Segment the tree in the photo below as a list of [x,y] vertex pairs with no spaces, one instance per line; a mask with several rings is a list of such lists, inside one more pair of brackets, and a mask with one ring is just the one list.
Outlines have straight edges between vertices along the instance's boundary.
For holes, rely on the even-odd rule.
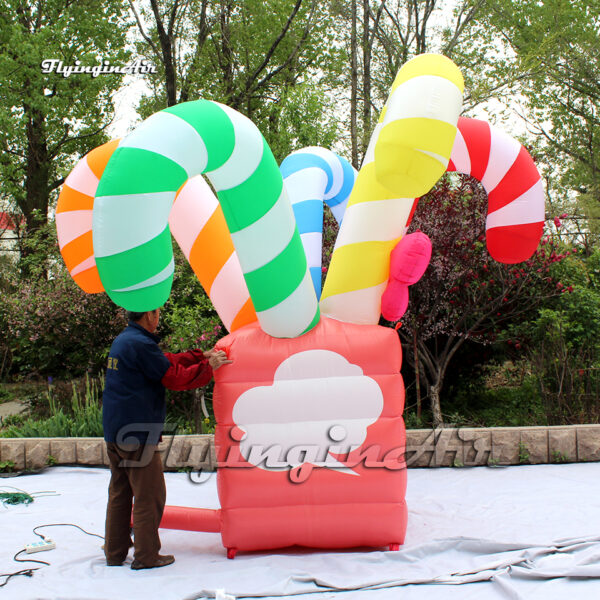
[[340,67],[339,53],[334,46],[330,16],[317,0],[275,0],[266,4],[260,0],[225,1],[205,0],[150,0],[146,2],[129,0],[142,38],[137,47],[152,54],[159,70],[151,80],[154,92],[142,100],[140,112],[144,117],[167,106],[201,97],[221,102],[243,113],[255,122],[265,136],[276,156],[282,159],[294,148],[312,144],[330,147],[336,136],[335,100],[327,96],[329,73]]
[[[526,121],[536,141],[539,156],[547,165],[552,200],[558,205],[557,212],[570,212],[578,222],[583,217],[599,218],[600,204],[600,55],[599,0],[495,0],[489,3],[484,27],[500,34],[505,42],[503,52],[509,56],[512,69],[529,73],[515,90],[520,95],[522,107],[519,113]],[[592,222],[589,226],[597,232],[597,226]],[[574,195],[577,202],[573,208]]]
[[[342,38],[348,58],[345,78],[339,86],[350,88],[349,124],[352,164],[358,168],[363,158],[377,118],[383,107],[398,70],[412,57],[425,52],[438,52],[451,58],[462,70],[466,84],[464,105],[467,110],[493,97],[497,97],[508,88],[515,78],[524,76],[506,68],[506,62],[493,51],[497,42],[486,28],[479,27],[479,16],[488,14],[484,10],[489,0],[460,0],[452,11],[446,3],[432,0],[338,0],[332,3],[332,9],[344,27],[345,34]],[[494,56],[493,62],[487,56]],[[477,31],[477,39],[472,35]]]
[[[121,83],[122,75],[63,74],[56,72],[64,66],[84,66],[103,65],[104,60],[115,66],[125,66],[128,58],[125,48],[126,19],[122,2],[115,0],[52,0],[33,2],[18,0],[0,0],[0,153],[0,195],[14,203],[23,215],[28,233],[46,222],[52,194],[62,183],[74,154],[80,155],[106,140],[105,130],[113,115],[111,94]],[[55,60],[52,73],[43,73],[42,62]]]
[[409,310],[402,320],[399,334],[405,346],[405,355],[427,388],[432,410],[434,427],[444,424],[440,400],[445,376],[458,349],[468,340],[482,344],[490,344],[501,340],[508,325],[529,316],[535,316],[535,309],[548,299],[564,292],[567,288],[553,278],[551,266],[563,258],[550,238],[546,237],[531,259],[515,266],[496,263],[485,250],[485,217],[487,210],[487,195],[474,179],[447,175],[434,190],[421,199],[410,229],[421,230],[430,237],[433,247],[432,259],[422,279],[410,289]]

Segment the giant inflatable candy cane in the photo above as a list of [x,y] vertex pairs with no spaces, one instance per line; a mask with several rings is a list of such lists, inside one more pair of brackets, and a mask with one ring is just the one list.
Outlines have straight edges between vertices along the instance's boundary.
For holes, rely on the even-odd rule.
[[[199,175],[188,180],[177,193],[169,218],[171,232],[207,293],[227,330],[232,331],[257,319],[233,244],[220,206],[212,191]],[[92,217],[96,190],[107,163],[120,141],[114,140],[91,151],[78,162],[66,181],[59,196],[56,214],[57,235],[62,256],[75,282],[87,293],[98,293],[104,290],[95,262],[92,238]]]
[[336,220],[340,224],[346,209],[347,202],[356,179],[356,171],[347,160],[326,149],[315,147],[308,147],[290,154],[283,162],[280,167],[292,205],[311,273],[317,297],[321,297],[323,210],[323,203],[329,206]]
[[388,282],[391,251],[405,233],[415,196],[429,191],[447,168],[462,102],[463,81],[461,73],[451,60],[439,55],[425,54],[414,58],[400,69],[389,98],[373,134],[354,187],[336,243],[321,300],[323,314],[348,322],[378,324],[381,312],[381,299]]
[[162,306],[169,296],[174,268],[168,219],[177,190],[191,177],[205,172],[217,192],[261,327],[272,336],[295,337],[313,328],[319,320],[319,310],[301,241],[278,167],[266,142],[254,124],[241,114],[215,102],[200,100],[168,108],[150,117],[124,139],[111,158],[107,169],[99,184],[94,205],[94,254],[104,288],[114,302],[130,310],[143,311]]
[[486,243],[491,256],[497,261],[511,264],[525,261],[532,255],[539,243],[542,234],[545,217],[544,206],[544,191],[541,177],[529,153],[516,139],[481,120],[461,117],[458,123],[458,132],[454,144],[448,170],[470,175],[479,180],[488,194],[488,214],[486,224]]
[[256,315],[233,243],[226,224],[222,209],[210,188],[200,175],[189,180],[178,192],[169,216],[170,229],[184,255],[187,259],[218,313],[221,320],[228,331],[234,331],[244,325],[256,321]]
[[92,219],[94,199],[98,184],[107,163],[120,140],[113,140],[91,151],[78,162],[65,181],[58,199],[55,218],[59,246],[63,259],[72,278],[86,293],[98,293],[104,291],[98,272],[93,252],[92,233]]

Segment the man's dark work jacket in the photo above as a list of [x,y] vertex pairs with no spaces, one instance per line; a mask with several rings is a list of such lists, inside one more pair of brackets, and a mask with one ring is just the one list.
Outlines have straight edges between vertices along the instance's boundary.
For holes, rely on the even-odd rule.
[[161,435],[166,413],[165,400],[165,388],[161,381],[172,364],[158,346],[159,338],[131,320],[125,330],[114,340],[109,354],[103,398],[103,419],[104,437],[107,442],[129,443],[132,436],[144,443],[156,444]]

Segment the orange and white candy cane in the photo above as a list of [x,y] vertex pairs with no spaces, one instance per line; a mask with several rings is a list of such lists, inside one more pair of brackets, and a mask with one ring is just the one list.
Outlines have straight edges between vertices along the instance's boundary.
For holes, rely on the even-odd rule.
[[169,224],[171,232],[213,304],[227,330],[231,332],[258,319],[244,279],[241,266],[219,202],[202,176],[195,176],[187,181],[178,193],[169,216]]
[[510,264],[518,263],[528,259],[536,249],[542,236],[545,218],[543,182],[533,160],[526,149],[513,137],[482,120],[461,117],[458,122],[458,131],[452,151],[448,171],[455,171],[472,176],[481,182],[488,195],[488,212],[486,224],[486,242],[489,253],[497,261]]
[[[216,198],[203,178],[199,176],[189,180],[178,193],[169,218],[171,231],[228,331],[233,331],[246,324],[256,321],[256,315],[222,210]],[[66,180],[59,197],[56,214],[56,224],[60,250],[66,265],[75,282],[87,293],[98,293],[104,291],[95,262],[92,235],[92,221],[95,193],[108,161],[119,144],[118,138],[91,151],[78,162]]]
[[66,179],[59,196],[56,211],[56,224],[59,247],[69,273],[80,288],[87,293],[98,293],[104,291],[98,272],[93,252],[92,231],[92,218],[94,199],[99,182],[108,161],[121,140],[115,139],[92,150],[79,161]]

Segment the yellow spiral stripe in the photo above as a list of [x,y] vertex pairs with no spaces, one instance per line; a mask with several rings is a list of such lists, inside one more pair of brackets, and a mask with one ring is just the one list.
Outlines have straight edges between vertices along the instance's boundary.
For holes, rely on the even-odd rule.
[[332,257],[320,304],[323,314],[344,321],[368,324],[378,324],[381,310],[381,298],[389,276],[390,252],[404,234],[415,196],[428,192],[446,170],[457,130],[456,126],[462,103],[463,82],[461,72],[447,57],[427,54],[418,56],[405,64],[399,72],[371,140],[352,192]]
[[[389,275],[389,254],[398,242],[400,238],[384,242],[363,242],[344,246],[339,249],[339,260],[346,261],[353,265],[360,274],[358,281],[360,288],[373,287],[388,281]],[[328,280],[330,295],[338,295],[356,289],[357,278],[351,273],[344,273],[337,269]]]
[[391,94],[403,83],[413,78],[421,76],[425,74],[436,76],[449,80],[462,92],[464,91],[464,82],[462,74],[456,65],[448,58],[442,55],[430,53],[420,55],[407,62],[399,71],[392,86]]

